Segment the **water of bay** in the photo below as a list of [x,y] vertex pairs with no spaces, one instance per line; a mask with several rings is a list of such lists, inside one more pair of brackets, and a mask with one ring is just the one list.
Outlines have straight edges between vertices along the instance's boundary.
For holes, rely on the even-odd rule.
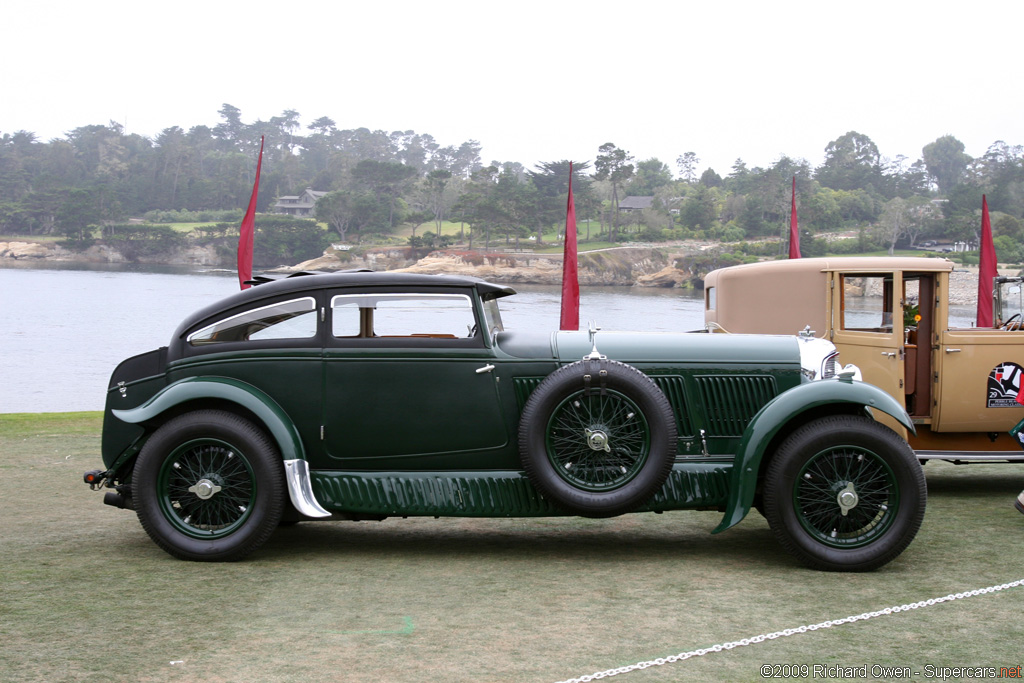
[[[174,267],[119,268],[113,267],[86,269],[80,266],[25,267],[0,267],[0,413],[102,410],[109,377],[116,364],[130,356],[168,344],[172,332],[185,315],[238,291],[234,272],[189,271]],[[659,332],[686,332],[703,328],[703,304],[700,294],[676,289],[649,289],[622,287],[583,287],[581,291],[581,328],[593,320],[602,329]],[[556,286],[516,285],[517,295],[500,300],[505,329],[547,332],[558,328],[561,296]],[[971,326],[974,316],[973,306],[953,306],[950,318],[955,326]]]
[[[192,272],[169,268],[125,269],[68,267],[18,267],[0,267],[0,413],[102,410],[110,374],[120,360],[167,344],[174,329],[186,315],[237,291],[237,280],[232,272]],[[698,293],[671,290],[618,287],[583,287],[581,293],[581,328],[592,320],[603,329],[672,332],[690,331],[703,328],[702,301]],[[501,300],[503,320],[507,329],[543,331],[558,329],[560,298],[558,287],[516,286],[518,295]]]

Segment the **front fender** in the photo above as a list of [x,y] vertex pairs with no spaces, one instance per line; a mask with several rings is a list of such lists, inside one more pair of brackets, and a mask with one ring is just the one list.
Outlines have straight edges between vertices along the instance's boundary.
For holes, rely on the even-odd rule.
[[271,397],[254,386],[234,379],[221,377],[190,377],[170,384],[140,406],[125,410],[112,410],[114,417],[127,423],[138,424],[155,418],[168,410],[188,401],[203,399],[220,399],[240,405],[254,414],[268,430],[280,450],[283,460],[305,460],[305,453],[301,439],[290,418]]
[[777,396],[763,407],[750,422],[738,446],[730,476],[729,497],[723,519],[712,533],[718,533],[732,527],[744,518],[753,504],[761,462],[771,441],[781,429],[807,411],[828,404],[843,404],[859,406],[870,416],[872,409],[877,409],[893,417],[911,433],[917,434],[912,421],[903,406],[890,395],[874,385],[843,379],[830,379],[804,383]]

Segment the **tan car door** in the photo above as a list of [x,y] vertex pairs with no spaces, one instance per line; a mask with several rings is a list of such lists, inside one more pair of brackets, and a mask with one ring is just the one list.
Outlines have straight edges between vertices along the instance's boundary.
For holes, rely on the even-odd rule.
[[1006,432],[1024,416],[1024,410],[1015,399],[1024,376],[1024,332],[993,329],[962,328],[942,331],[938,356],[938,404],[932,427],[933,431],[950,432]]
[[[902,302],[897,300],[897,293],[902,292],[901,272],[846,273],[833,271],[830,282],[832,341],[840,352],[840,360],[842,364],[852,363],[861,369],[865,381],[881,388],[904,404],[904,339]],[[877,413],[876,417],[899,433],[903,433],[902,427],[892,418]]]

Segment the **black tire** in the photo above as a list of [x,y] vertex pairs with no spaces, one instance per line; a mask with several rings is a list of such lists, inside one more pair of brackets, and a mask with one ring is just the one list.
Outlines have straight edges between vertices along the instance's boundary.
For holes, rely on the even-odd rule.
[[279,525],[284,507],[285,489],[282,461],[275,446],[263,431],[247,420],[226,411],[204,410],[181,415],[166,422],[148,439],[139,456],[132,479],[132,492],[138,517],[143,527],[154,542],[171,555],[180,559],[200,561],[235,561],[243,558],[259,548]]
[[663,485],[672,467],[677,448],[675,419],[669,402],[653,381],[634,367],[615,361],[578,361],[560,368],[544,379],[527,400],[520,420],[519,441],[521,463],[531,481],[541,494],[568,512],[589,517],[609,517],[627,512],[649,500]]
[[925,478],[912,449],[892,430],[866,417],[852,416],[834,416],[813,421],[798,429],[784,441],[768,464],[764,484],[764,511],[770,526],[782,546],[813,568],[834,571],[867,571],[881,567],[899,555],[913,540],[923,520],[927,496]]

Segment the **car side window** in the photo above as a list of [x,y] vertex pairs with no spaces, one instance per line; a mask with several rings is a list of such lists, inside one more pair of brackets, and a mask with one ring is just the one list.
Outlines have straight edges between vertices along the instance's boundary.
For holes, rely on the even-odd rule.
[[376,293],[364,294],[338,295],[332,298],[332,334],[338,338],[393,339],[464,339],[477,336],[476,319],[470,297],[464,294],[448,293],[415,293],[401,294]]
[[270,340],[303,339],[315,337],[317,332],[316,302],[311,296],[273,304],[257,308],[234,315],[214,323],[188,335],[187,342],[194,346],[231,342]]
[[880,275],[843,275],[841,279],[842,285],[842,294],[841,329],[864,332],[891,333],[893,329],[892,277]]

